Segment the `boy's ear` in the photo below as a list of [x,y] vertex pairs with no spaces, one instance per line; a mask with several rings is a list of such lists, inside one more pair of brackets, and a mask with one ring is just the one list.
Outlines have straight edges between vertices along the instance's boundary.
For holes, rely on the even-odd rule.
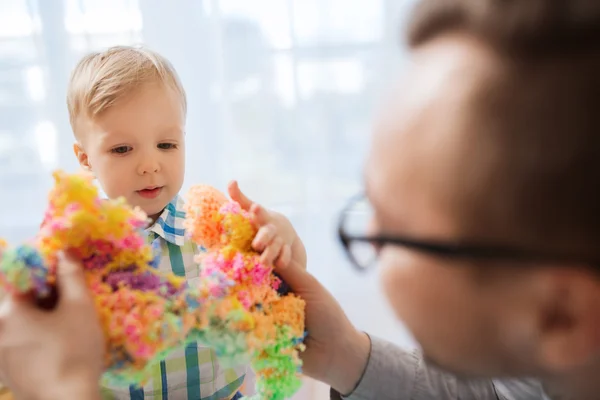
[[91,171],[92,168],[87,154],[83,148],[78,142],[73,145],[73,149],[76,156],[80,165],[83,169],[87,171]]

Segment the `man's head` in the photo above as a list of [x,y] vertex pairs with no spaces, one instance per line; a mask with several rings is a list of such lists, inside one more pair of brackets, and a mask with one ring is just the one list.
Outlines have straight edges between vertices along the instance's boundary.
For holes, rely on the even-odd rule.
[[[411,62],[378,124],[367,169],[367,191],[376,212],[375,229],[386,234],[449,242],[464,241],[513,247],[600,260],[600,111],[600,3],[593,0],[538,0],[516,1],[478,0],[423,0],[418,4],[409,29]],[[600,264],[551,262],[523,263],[500,261],[483,262],[441,258],[391,245],[382,247],[379,257],[384,268],[384,286],[397,315],[404,320],[431,359],[455,371],[483,375],[567,374],[600,361]]]
[[67,101],[71,124],[76,140],[74,151],[82,167],[93,172],[109,198],[124,196],[131,205],[141,207],[148,215],[156,217],[181,188],[184,174],[184,131],[186,111],[186,96],[175,70],[167,60],[158,54],[147,49],[130,47],[114,47],[102,52],[90,54],[82,59],[74,69],[68,88]]

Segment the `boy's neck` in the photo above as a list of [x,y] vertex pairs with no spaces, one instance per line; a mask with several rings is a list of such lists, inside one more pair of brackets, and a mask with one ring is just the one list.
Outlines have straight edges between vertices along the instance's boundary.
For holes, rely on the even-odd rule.
[[157,220],[160,216],[162,214],[162,210],[161,213],[156,214],[151,216],[149,216],[150,220],[149,226],[151,226],[155,224]]

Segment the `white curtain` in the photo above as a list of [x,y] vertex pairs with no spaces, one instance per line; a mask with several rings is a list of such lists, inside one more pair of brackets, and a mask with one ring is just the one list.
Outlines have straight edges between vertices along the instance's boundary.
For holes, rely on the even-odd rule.
[[[192,183],[209,183],[223,189],[229,179],[236,178],[251,196],[268,206],[287,212],[303,237],[309,252],[309,268],[334,292],[355,322],[364,329],[396,341],[408,340],[398,329],[377,289],[376,274],[357,276],[348,265],[335,239],[335,218],[345,199],[361,188],[362,167],[375,108],[397,69],[402,65],[401,21],[411,0],[101,0],[0,0],[0,236],[14,243],[30,238],[39,226],[51,181],[51,171],[57,167],[73,171],[77,168],[65,102],[65,90],[69,72],[82,54],[116,44],[144,43],[171,59],[181,77],[189,96],[186,188]],[[364,292],[359,301],[352,293]]]

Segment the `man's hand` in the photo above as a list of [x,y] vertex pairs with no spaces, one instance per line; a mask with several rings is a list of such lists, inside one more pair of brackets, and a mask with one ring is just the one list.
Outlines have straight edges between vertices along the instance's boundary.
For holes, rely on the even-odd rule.
[[57,280],[59,299],[55,309],[51,311],[44,311],[36,307],[31,299],[16,297],[8,293],[0,303],[0,380],[11,389],[16,398],[22,399],[99,398],[98,381],[103,370],[104,339],[93,301],[88,291],[81,266],[70,260],[64,260],[59,264]]
[[239,203],[244,210],[249,211],[258,230],[257,234],[253,242],[253,248],[257,251],[262,253],[261,258],[264,263],[273,265],[277,267],[287,267],[292,263],[306,270],[307,258],[305,247],[288,218],[281,214],[273,211],[268,211],[263,207],[249,199],[240,189],[236,181],[232,181],[228,186],[228,191],[231,199]]
[[356,329],[348,319],[338,302],[311,274],[291,263],[289,267],[275,269],[281,278],[291,287],[292,291],[306,302],[306,328],[308,335],[305,341],[306,349],[301,355],[303,362],[303,374],[326,383],[342,394],[349,394],[357,385],[367,365],[371,345],[369,337]]

